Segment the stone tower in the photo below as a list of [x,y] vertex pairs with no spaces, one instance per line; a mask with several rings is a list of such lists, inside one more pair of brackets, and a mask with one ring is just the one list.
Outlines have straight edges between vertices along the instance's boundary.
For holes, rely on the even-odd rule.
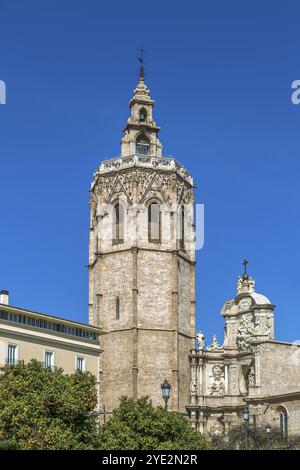
[[94,175],[90,195],[89,299],[89,322],[102,328],[108,333],[102,337],[101,379],[101,404],[111,409],[118,405],[118,399],[123,395],[135,398],[148,395],[155,406],[163,405],[161,384],[166,377],[171,386],[170,409],[184,412],[189,400],[190,374],[189,353],[194,344],[195,292],[195,260],[193,208],[194,204],[193,183],[191,174],[172,158],[162,157],[162,146],[158,138],[159,128],[152,117],[154,102],[145,83],[141,68],[140,78],[129,105],[131,111],[121,142],[121,156],[103,161]]

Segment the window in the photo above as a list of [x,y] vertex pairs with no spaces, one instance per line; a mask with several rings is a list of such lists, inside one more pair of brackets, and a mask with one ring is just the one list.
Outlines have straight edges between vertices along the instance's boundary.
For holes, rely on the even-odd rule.
[[149,242],[154,243],[160,243],[161,227],[161,218],[160,207],[158,203],[151,203],[148,208],[148,236]]
[[277,410],[279,417],[280,433],[283,438],[287,438],[288,436],[288,417],[286,409],[283,407],[279,407]]
[[7,357],[7,364],[8,366],[12,366],[16,364],[18,359],[18,349],[17,345],[8,344]]
[[49,368],[52,369],[54,365],[54,353],[49,351],[45,351],[44,363],[45,367],[45,368]]
[[96,340],[97,336],[94,332],[83,329],[74,328],[68,327],[63,324],[58,323],[54,322],[47,322],[42,319],[36,319],[31,317],[27,315],[26,316],[21,314],[19,315],[9,313],[5,311],[0,311],[0,319],[12,322],[25,324],[33,326],[37,328],[47,329],[60,332],[66,334],[74,336],[81,336],[92,340]]
[[116,244],[123,243],[124,241],[124,209],[122,205],[117,203],[114,207],[113,214],[113,243]]
[[77,356],[76,359],[76,370],[82,372],[86,371],[85,370],[85,359],[86,358],[82,357]]
[[150,142],[149,138],[144,134],[141,134],[137,137],[136,142],[136,153],[140,155],[147,155],[149,154]]
[[145,122],[147,117],[147,113],[145,109],[143,108],[142,107],[139,111],[138,118],[139,122]]
[[180,216],[179,214],[180,220],[180,235],[179,233],[180,239],[180,249],[184,250],[185,242],[185,216],[184,211],[185,213],[184,206],[181,206],[180,209]]
[[115,307],[115,316],[116,320],[119,320],[120,318],[120,298],[118,297],[116,298]]

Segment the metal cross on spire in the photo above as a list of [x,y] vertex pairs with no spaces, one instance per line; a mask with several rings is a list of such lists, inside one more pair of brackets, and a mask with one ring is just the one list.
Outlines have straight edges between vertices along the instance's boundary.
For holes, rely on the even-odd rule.
[[249,263],[247,259],[245,259],[243,263],[244,267],[244,277],[248,277],[247,270],[247,266]]
[[144,78],[144,54],[145,50],[144,50],[143,46],[141,46],[140,51],[140,57],[138,57],[138,59],[141,65],[140,66],[140,70],[139,72],[140,78]]

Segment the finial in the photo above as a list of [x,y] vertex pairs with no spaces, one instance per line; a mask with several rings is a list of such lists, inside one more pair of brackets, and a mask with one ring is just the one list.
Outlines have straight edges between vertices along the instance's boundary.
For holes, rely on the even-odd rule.
[[138,57],[138,59],[141,65],[140,66],[140,70],[139,72],[140,78],[144,79],[144,74],[145,76],[144,69],[144,51],[145,53],[143,46],[141,46],[140,51],[140,57]]
[[254,291],[255,282],[252,277],[248,276],[247,270],[248,260],[245,259],[243,263],[242,263],[244,267],[244,271],[243,275],[239,276],[238,280],[237,289],[238,294],[245,293],[253,293]]
[[243,279],[247,280],[249,277],[248,273],[247,272],[247,266],[249,263],[247,259],[245,259],[243,263],[244,267],[244,270]]

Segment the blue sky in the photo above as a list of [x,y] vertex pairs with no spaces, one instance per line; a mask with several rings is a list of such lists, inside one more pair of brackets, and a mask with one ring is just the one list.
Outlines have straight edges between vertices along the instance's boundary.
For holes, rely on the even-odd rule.
[[92,175],[102,159],[117,155],[123,126],[128,116],[128,101],[136,84],[138,68],[136,59],[141,42],[146,50],[146,81],[156,102],[155,119],[162,129],[160,135],[165,155],[172,155],[192,172],[198,187],[196,194],[197,202],[205,203],[205,246],[197,255],[197,325],[210,337],[215,330],[221,340],[223,333],[223,321],[219,313],[223,302],[235,294],[237,277],[242,271],[242,260],[249,258],[249,270],[256,280],[257,291],[266,294],[276,306],[276,337],[285,340],[300,339],[299,286],[300,190],[299,179],[300,107],[291,103],[291,82],[299,78],[300,2],[220,0],[113,1],[0,0],[1,17],[0,40],[0,78],[7,84],[7,105],[0,105],[0,157],[1,251],[0,288],[10,289],[12,304],[64,316],[83,321],[87,320],[88,198],[88,190]]

